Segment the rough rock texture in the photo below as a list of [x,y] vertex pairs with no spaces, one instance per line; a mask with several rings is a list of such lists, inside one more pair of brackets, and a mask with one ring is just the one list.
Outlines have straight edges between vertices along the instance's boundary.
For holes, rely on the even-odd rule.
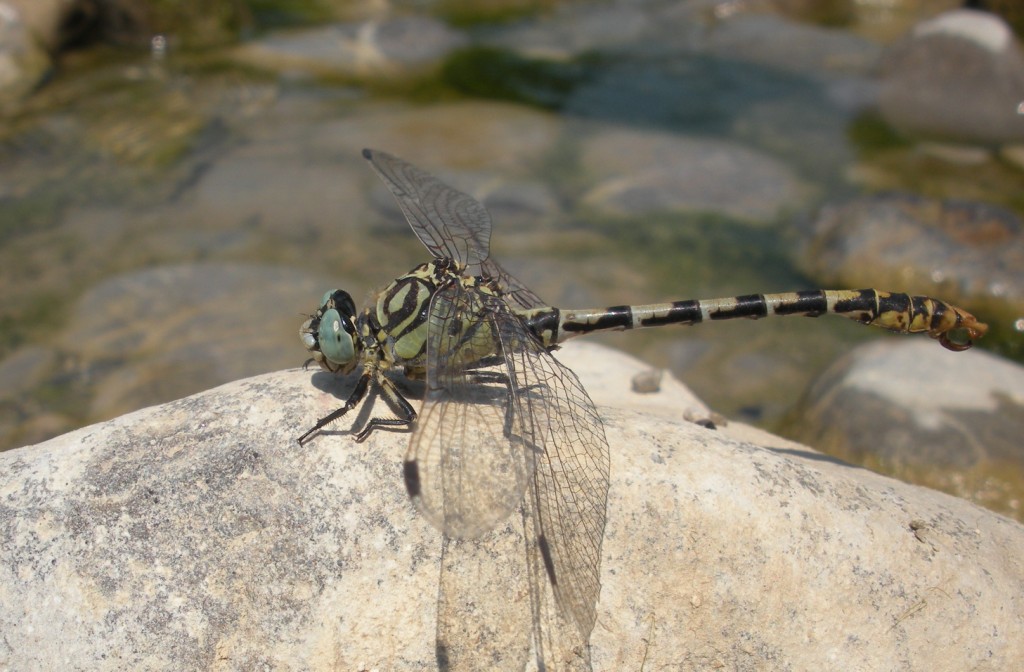
[[[248,379],[0,455],[0,667],[11,669],[433,669],[440,537],[408,503],[400,478],[404,434],[377,432],[363,444],[353,443],[345,422],[301,448],[294,438],[347,394],[353,381],[301,369]],[[562,350],[601,408],[613,460],[597,626],[592,637],[594,669],[873,670],[1008,670],[1024,658],[1024,526],[969,503],[846,465],[804,447],[736,424],[714,431],[682,420],[705,412],[680,384],[666,379],[657,394],[630,394],[630,378],[644,369],[634,360],[591,344]],[[515,568],[523,558],[499,554],[488,560]],[[523,602],[524,593],[508,593],[507,604]]]

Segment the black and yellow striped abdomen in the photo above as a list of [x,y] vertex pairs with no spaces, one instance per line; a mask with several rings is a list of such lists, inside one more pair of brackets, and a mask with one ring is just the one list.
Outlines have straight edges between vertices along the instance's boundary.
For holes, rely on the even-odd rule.
[[814,317],[830,313],[843,316],[861,323],[903,333],[926,332],[951,350],[965,350],[986,332],[988,326],[979,322],[970,313],[935,298],[867,289],[855,290],[812,290],[772,294],[754,294],[714,299],[693,299],[662,303],[630,306],[626,305],[595,309],[564,310],[555,308],[538,308],[522,313],[532,329],[548,347],[574,337],[597,331],[634,329],[675,324],[695,324],[705,321],[745,318],[755,319],[776,315],[794,315]]

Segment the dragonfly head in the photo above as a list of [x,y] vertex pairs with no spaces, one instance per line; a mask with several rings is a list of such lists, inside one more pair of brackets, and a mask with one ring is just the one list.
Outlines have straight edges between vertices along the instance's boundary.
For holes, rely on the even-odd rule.
[[357,366],[362,343],[357,337],[356,308],[350,295],[342,290],[333,290],[325,293],[321,301],[321,307],[301,326],[299,334],[304,346],[311,353],[312,359],[327,371],[347,373]]

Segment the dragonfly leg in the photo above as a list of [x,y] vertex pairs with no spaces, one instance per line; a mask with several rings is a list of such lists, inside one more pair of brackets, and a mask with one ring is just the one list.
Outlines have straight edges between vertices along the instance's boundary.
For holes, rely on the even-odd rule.
[[303,445],[310,436],[332,422],[338,419],[357,406],[365,396],[373,374],[372,371],[367,370],[362,374],[357,382],[355,387],[344,405],[326,416],[319,419],[314,426],[297,439],[299,444]]
[[[467,373],[475,384],[499,384],[505,386],[508,391],[508,399],[505,405],[505,414],[503,430],[503,435],[511,441],[522,443],[526,449],[534,454],[541,454],[541,448],[514,433],[515,426],[517,405],[512,402],[512,384],[510,378],[505,373],[498,371],[472,371]],[[541,385],[536,383],[518,387],[519,394],[525,394],[536,389],[541,389]]]
[[510,388],[510,381],[508,377],[505,373],[497,371],[473,371],[471,370],[466,373],[474,383],[483,384],[500,384]]
[[407,428],[411,426],[417,417],[417,413],[410,403],[399,391],[392,381],[382,375],[378,375],[378,382],[382,393],[391,408],[397,411],[401,418],[371,418],[363,429],[356,435],[355,440],[361,442],[366,439],[373,430],[391,427],[402,427]]

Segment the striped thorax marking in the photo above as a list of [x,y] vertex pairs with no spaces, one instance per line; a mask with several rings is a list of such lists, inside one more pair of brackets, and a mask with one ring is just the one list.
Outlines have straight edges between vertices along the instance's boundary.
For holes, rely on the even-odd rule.
[[[429,312],[432,299],[439,290],[453,284],[458,284],[473,295],[501,299],[501,287],[491,278],[464,275],[466,266],[448,259],[436,259],[418,266],[389,284],[377,297],[374,313],[379,330],[376,338],[389,354],[392,362],[416,371],[423,366],[429,326]],[[454,320],[448,323],[449,342],[456,344],[460,361],[468,366],[495,353],[494,336],[487,327],[486,312],[482,304],[477,311],[481,313],[474,321]]]
[[376,303],[376,317],[382,339],[386,342],[396,362],[415,362],[424,356],[426,342],[427,316],[431,298],[439,285],[443,280],[434,262],[428,262],[418,266],[386,287],[380,294]]

